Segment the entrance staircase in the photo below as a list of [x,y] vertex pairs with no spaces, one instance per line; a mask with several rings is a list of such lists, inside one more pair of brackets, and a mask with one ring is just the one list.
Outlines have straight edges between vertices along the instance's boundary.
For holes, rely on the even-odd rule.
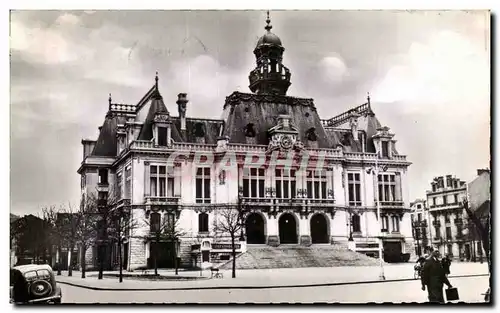
[[[277,247],[273,247],[266,245],[248,245],[246,252],[241,254],[236,257],[236,265],[237,269],[257,269],[290,268],[323,267],[350,266],[363,266],[378,265],[378,260],[357,252],[350,251],[345,244],[335,243],[336,244],[314,245],[309,246],[293,245],[281,245]],[[218,268],[225,269],[232,269],[232,259]]]

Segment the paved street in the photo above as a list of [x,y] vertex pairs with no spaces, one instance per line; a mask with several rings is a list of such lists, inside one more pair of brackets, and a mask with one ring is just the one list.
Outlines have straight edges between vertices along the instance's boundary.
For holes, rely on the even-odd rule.
[[[216,287],[283,286],[324,284],[357,282],[378,281],[379,267],[375,266],[360,266],[356,267],[289,268],[258,270],[237,270],[237,278],[231,279],[231,271],[224,271],[224,279],[208,279],[193,281],[150,281],[131,279],[125,279],[123,283],[118,283],[118,278],[106,278],[102,280],[97,280],[96,273],[89,273],[87,279],[80,279],[80,272],[75,272],[73,277],[66,277],[67,273],[56,277],[58,281],[102,289],[114,289],[118,288],[129,289],[150,289],[173,288],[205,288]],[[388,264],[384,267],[386,280],[412,279],[414,274],[413,263],[404,263],[402,264]],[[486,263],[453,263],[451,269],[451,276],[458,276],[484,274],[488,274],[488,268]],[[200,272],[179,272],[180,276],[200,277]],[[173,276],[173,271],[160,270],[160,276]],[[211,274],[206,270],[202,273],[205,277]]]
[[[320,287],[279,288],[273,289],[254,289],[250,290],[238,289],[191,290],[147,291],[97,291],[61,284],[63,291],[63,303],[70,303],[198,303],[287,303],[340,302],[344,303],[389,302],[425,302],[428,293],[421,291],[419,281],[404,281],[400,282],[391,282]],[[489,287],[489,276],[467,277],[450,279],[451,283],[458,288],[461,300],[465,302],[483,302],[482,294]]]

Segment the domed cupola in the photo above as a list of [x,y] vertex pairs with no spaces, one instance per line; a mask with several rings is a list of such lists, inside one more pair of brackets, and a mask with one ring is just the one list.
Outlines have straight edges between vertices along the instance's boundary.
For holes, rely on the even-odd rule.
[[291,84],[290,80],[291,74],[288,68],[282,64],[283,51],[285,50],[279,37],[271,32],[272,28],[268,10],[265,29],[266,33],[261,37],[260,37],[254,50],[257,65],[255,69],[251,71],[249,77],[250,85],[249,87],[252,92],[259,94],[268,94],[285,95],[288,89]]

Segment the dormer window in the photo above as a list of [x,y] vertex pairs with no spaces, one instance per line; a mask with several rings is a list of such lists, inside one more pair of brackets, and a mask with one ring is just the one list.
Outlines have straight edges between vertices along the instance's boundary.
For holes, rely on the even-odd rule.
[[381,142],[382,146],[382,157],[386,157],[385,158],[389,157],[389,142],[385,141],[383,141]]
[[255,127],[253,123],[250,123],[246,125],[245,130],[245,136],[248,137],[255,137],[256,135]]
[[309,129],[308,130],[306,133],[307,140],[312,141],[317,141],[317,137],[316,130],[314,127]]
[[165,127],[158,127],[158,145],[161,146],[168,146],[168,141],[167,128]]
[[203,137],[205,136],[205,132],[204,125],[201,123],[196,123],[194,126],[194,133],[196,137]]

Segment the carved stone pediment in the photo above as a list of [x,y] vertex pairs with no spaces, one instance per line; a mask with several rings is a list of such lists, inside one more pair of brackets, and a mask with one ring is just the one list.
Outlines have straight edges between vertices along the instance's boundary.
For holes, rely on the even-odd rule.
[[169,114],[167,113],[157,113],[154,118],[154,122],[157,123],[164,123],[169,122]]
[[292,124],[290,120],[290,116],[286,115],[281,115],[278,120],[278,124],[270,129],[268,132],[270,136],[270,141],[268,147],[268,153],[276,150],[286,151],[295,150],[304,150],[304,144],[298,140],[298,129]]

